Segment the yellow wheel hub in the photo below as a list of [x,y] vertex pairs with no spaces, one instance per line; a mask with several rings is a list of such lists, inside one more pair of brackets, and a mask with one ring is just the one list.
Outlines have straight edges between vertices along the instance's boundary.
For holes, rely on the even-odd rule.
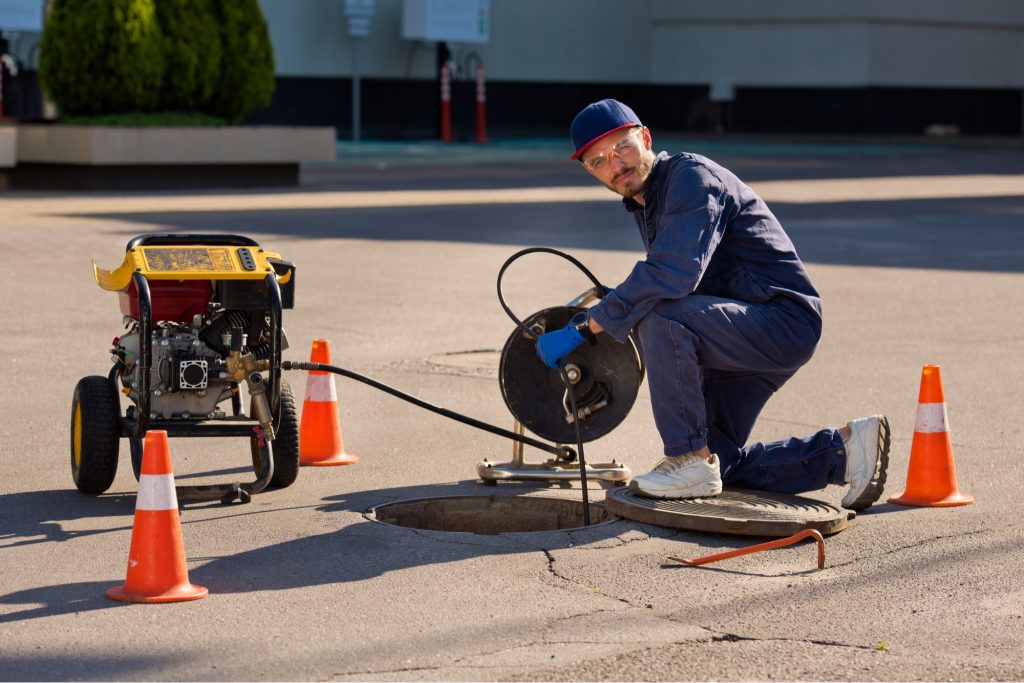
[[82,427],[81,406],[79,403],[75,408],[73,424],[73,453],[75,468],[80,467],[81,463],[82,439]]

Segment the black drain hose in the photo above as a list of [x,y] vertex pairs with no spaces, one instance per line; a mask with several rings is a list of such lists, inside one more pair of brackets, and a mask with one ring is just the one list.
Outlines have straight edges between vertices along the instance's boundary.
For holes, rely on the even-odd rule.
[[555,446],[481,421],[432,404],[368,377],[347,369],[326,364],[284,360],[281,365],[283,370],[318,371],[334,373],[363,383],[420,407],[470,426],[532,446],[563,459],[571,461],[576,455],[572,448],[565,446]]
[[497,294],[500,304],[510,319],[530,337],[536,337],[535,333],[516,317],[504,300],[501,285],[504,273],[511,264],[523,256],[533,253],[547,253],[559,256],[569,261],[582,271],[599,290],[602,296],[609,291],[579,260],[566,253],[549,247],[532,247],[519,251],[508,258],[499,270],[497,277]]
[[582,436],[579,424],[581,420],[579,414],[573,388],[566,371],[564,361],[559,363],[560,374],[567,393],[574,418],[573,422],[577,443],[583,504],[583,520],[584,526],[590,526],[589,494],[585,459]]
[[[284,360],[281,364],[282,370],[316,371],[329,372],[358,381],[422,408],[484,431],[535,447],[570,462],[575,458],[579,458],[583,501],[583,516],[584,526],[590,526],[589,497],[582,435],[578,418],[573,421],[577,441],[578,455],[569,446],[555,446],[481,421],[429,403],[371,378],[341,367],[321,363]],[[509,317],[530,337],[536,337],[535,333],[519,320],[505,303],[501,289],[502,276],[510,264],[526,254],[542,252],[557,255],[573,263],[591,280],[603,295],[607,290],[581,262],[566,253],[546,247],[535,247],[522,250],[508,259],[498,272],[497,285],[499,302]],[[569,398],[572,414],[578,416],[578,411],[574,393],[563,363],[560,363],[559,370]]]
[[[516,317],[504,300],[501,284],[504,273],[511,264],[523,256],[533,253],[549,253],[560,257],[572,263],[589,278],[603,298],[608,290],[579,260],[562,251],[546,247],[532,247],[519,251],[508,258],[499,270],[497,278],[497,293],[500,304],[505,312],[528,337],[536,338],[537,334]],[[567,394],[574,419],[573,421],[577,444],[583,503],[583,516],[584,526],[590,526],[590,515],[588,485],[584,450],[578,410],[574,391],[565,368],[564,360],[559,362],[559,372]]]

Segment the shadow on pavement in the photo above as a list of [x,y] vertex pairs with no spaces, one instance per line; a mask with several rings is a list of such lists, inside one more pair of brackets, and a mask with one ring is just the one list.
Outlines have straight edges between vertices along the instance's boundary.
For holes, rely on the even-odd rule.
[[[362,518],[335,531],[291,540],[217,559],[190,571],[190,580],[210,589],[211,593],[227,593],[281,590],[328,584],[359,581],[414,567],[453,563],[475,557],[561,550],[610,540],[640,525],[620,520],[575,529],[494,535],[420,530],[389,525]],[[484,488],[471,481],[448,484],[424,485],[348,493],[327,498],[320,510],[327,513],[364,513],[369,508],[400,500],[467,495],[517,495],[530,491],[538,491],[536,487],[514,485]],[[674,530],[644,526],[644,531],[652,535],[677,536]],[[603,499],[603,491],[592,491],[594,501]]]
[[0,495],[0,517],[4,522],[0,537],[0,551],[7,548],[46,542],[71,540],[75,538],[114,531],[131,530],[131,525],[73,531],[65,530],[60,522],[65,521],[107,517],[123,519],[125,515],[133,515],[136,495],[132,494],[114,494],[98,496],[87,496],[73,489],[21,492]]
[[182,474],[175,474],[175,480],[203,478],[207,477],[240,474],[253,474],[253,467],[240,466],[236,467]]
[[[37,654],[22,656],[0,654],[0,679],[16,681],[47,681],[70,680],[96,681],[109,680],[159,680],[160,672],[166,672],[168,666],[181,659],[181,654],[149,654],[110,649],[104,652],[93,652],[86,654],[77,649],[73,655],[49,654],[45,643],[40,643]],[[68,639],[67,634],[54,634],[55,640]]]
[[[88,582],[68,583],[29,589],[0,596],[0,605],[28,605],[27,609],[0,615],[0,624],[60,615],[93,611],[127,604],[113,601],[105,597],[106,590],[122,582],[114,580],[103,582]],[[0,655],[0,666],[5,659]]]
[[[707,549],[738,548],[767,540],[753,537],[691,532],[622,520],[615,520],[574,529],[493,535],[411,529],[375,522],[364,516],[354,523],[326,533],[301,537],[224,557],[217,557],[188,571],[191,582],[208,587],[212,594],[272,591],[358,581],[409,568],[459,562],[470,558],[568,550],[591,544],[600,545],[637,529],[651,537],[676,540],[688,546],[679,553],[700,557]],[[71,491],[44,491],[9,495],[0,499],[0,512],[13,506],[37,510],[59,509],[74,499],[75,516],[32,513],[12,516],[12,530],[3,539],[20,539],[1,547],[68,539],[76,536],[132,528],[126,527],[65,533],[52,519],[78,519],[91,516],[125,516],[134,502],[134,496],[108,496],[91,500]],[[463,496],[515,496],[527,493],[544,494],[545,488],[529,484],[506,484],[484,488],[472,480],[458,482],[350,492],[326,498],[317,510],[327,513],[365,513],[372,507],[412,499]],[[0,596],[0,605],[24,605],[28,608],[0,615],[0,624],[122,606],[104,597],[105,590],[118,583],[113,580],[106,582],[83,582],[39,587]],[[813,573],[800,571],[769,574],[718,567],[713,571],[761,576],[785,576]],[[774,555],[810,552],[813,543],[771,551]],[[591,501],[603,501],[604,491],[591,490]],[[683,565],[663,564],[665,570],[690,569]],[[912,509],[886,505],[877,512]]]
[[[883,500],[867,509],[857,513],[858,517],[907,512],[918,510],[922,510],[933,509],[928,507],[900,505],[888,503]],[[899,495],[898,491],[885,495]]]
[[[85,495],[71,489],[11,493],[0,496],[0,519],[4,520],[3,530],[0,534],[0,553],[15,547],[41,543],[52,543],[56,554],[57,543],[87,536],[118,531],[131,531],[132,525],[122,526],[125,516],[134,514],[135,495],[112,494],[95,497]],[[0,615],[0,623],[16,622],[28,619],[95,610],[115,606],[102,594],[116,582],[83,582],[49,586],[0,595],[0,605],[27,605],[27,609]],[[97,518],[117,518],[118,526],[78,530],[66,530],[61,522]],[[8,659],[0,655],[0,671],[4,671]]]
[[[138,223],[155,226],[154,231],[232,232],[256,237],[281,235],[309,239],[347,239],[439,242],[633,251],[642,256],[642,243],[631,217],[614,202],[567,202],[563,203],[422,206],[390,208],[313,209],[206,212],[161,212],[86,214],[112,222],[131,222],[133,226],[111,231],[125,240],[138,234]],[[1024,212],[1023,197],[929,199],[799,204],[770,202],[805,262],[838,265],[942,269],[995,272],[1024,272],[1024,231],[1018,229]]]
[[[704,155],[734,172],[745,181],[835,179],[879,176],[935,176],[969,174],[1019,174],[1021,169],[1020,150],[1016,145],[952,149],[929,145],[863,147],[849,146],[827,150],[819,148],[811,153],[801,153],[799,147],[755,143],[730,144],[726,141],[711,142],[660,137],[655,133],[655,148],[670,153],[686,151]],[[300,191],[415,189],[419,190],[570,185],[593,186],[594,180],[564,153],[542,159],[523,156],[504,161],[484,154],[478,154],[474,163],[454,164],[411,164],[392,159],[350,164],[305,164],[302,169]]]

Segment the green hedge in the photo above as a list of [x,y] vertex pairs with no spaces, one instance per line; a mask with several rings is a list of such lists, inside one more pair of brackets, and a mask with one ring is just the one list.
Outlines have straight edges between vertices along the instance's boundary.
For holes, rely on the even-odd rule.
[[151,111],[157,109],[165,64],[164,46],[156,18],[154,0],[55,0],[42,39],[40,58],[40,76],[46,90],[64,113],[70,115],[90,115],[130,111]]
[[235,121],[270,103],[275,84],[273,52],[265,22],[257,0],[54,0],[43,36],[40,57],[41,82],[63,116],[77,117],[160,111],[194,112]]
[[210,111],[210,106],[220,77],[222,46],[217,12],[212,0],[155,0],[158,22],[163,34],[165,54],[165,69],[160,99],[160,108],[165,111]]
[[220,78],[210,113],[232,120],[239,120],[246,114],[269,105],[275,86],[273,53],[266,24],[257,0],[217,0],[223,48]]

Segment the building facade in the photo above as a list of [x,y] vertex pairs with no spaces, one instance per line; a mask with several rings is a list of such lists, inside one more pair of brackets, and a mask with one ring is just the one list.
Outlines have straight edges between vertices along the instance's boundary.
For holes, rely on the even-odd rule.
[[[362,133],[366,138],[413,139],[435,137],[439,124],[439,64],[446,60],[452,67],[452,117],[456,137],[471,139],[475,122],[476,66],[485,66],[488,127],[491,137],[563,135],[573,114],[590,101],[611,96],[629,102],[645,121],[663,130],[806,134],[919,134],[934,124],[956,127],[963,135],[1020,135],[1024,130],[1024,3],[1019,0],[552,0],[373,0],[368,35],[357,39],[349,36],[344,0],[260,0],[275,50],[277,89],[270,107],[250,117],[256,123],[335,125],[342,139],[352,133],[352,74],[360,75]],[[402,19],[405,3],[479,4],[486,10],[487,42],[450,43],[403,38]],[[15,45],[30,71],[38,59],[37,40],[22,32]]]

